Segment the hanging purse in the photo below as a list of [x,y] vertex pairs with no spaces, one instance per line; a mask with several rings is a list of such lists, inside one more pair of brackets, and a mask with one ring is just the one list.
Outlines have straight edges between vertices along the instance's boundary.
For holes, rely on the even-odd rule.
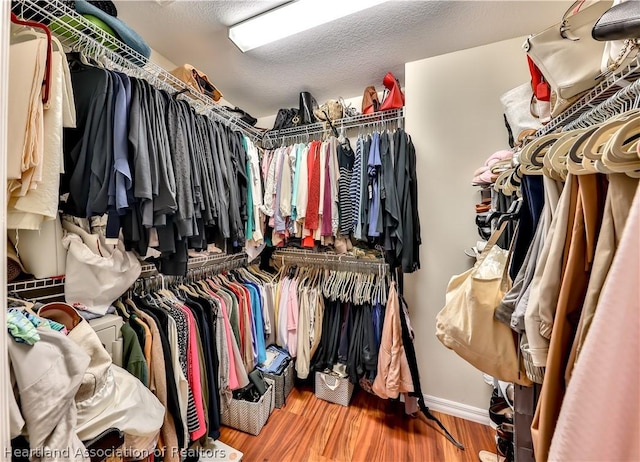
[[362,101],[362,114],[370,114],[379,111],[379,104],[378,95],[376,90],[374,86],[369,86],[365,88]]
[[468,362],[481,371],[503,381],[514,382],[523,385],[530,385],[528,378],[521,372],[517,346],[514,340],[514,333],[508,326],[494,319],[494,313],[511,284],[508,274],[509,252],[498,247],[496,243],[509,223],[505,221],[497,231],[493,234],[473,267],[465,272],[450,279],[447,289],[445,306],[436,316],[436,336],[447,348],[451,349]]
[[[579,0],[572,5],[564,15],[561,22],[543,31],[528,38],[523,47],[531,59],[540,70],[551,87],[563,99],[567,100],[576,95],[592,88],[605,76],[601,73],[600,62],[603,53],[604,45],[592,38],[591,31],[596,21],[612,4],[608,1],[599,1],[587,7],[582,4],[585,0]],[[582,5],[579,11],[575,10]]]
[[380,111],[399,109],[403,107],[405,102],[405,98],[398,81],[392,73],[388,72],[383,79],[383,84],[386,88],[385,92],[385,96],[380,106]]

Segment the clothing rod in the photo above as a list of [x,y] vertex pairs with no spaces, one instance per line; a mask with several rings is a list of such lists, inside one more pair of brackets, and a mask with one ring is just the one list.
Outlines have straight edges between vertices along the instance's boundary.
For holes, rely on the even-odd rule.
[[553,132],[569,124],[601,102],[607,99],[622,87],[628,85],[630,81],[636,81],[640,75],[640,55],[634,58],[630,63],[610,75],[579,99],[572,105],[557,117],[553,118],[549,123],[537,131],[534,138],[536,138]]
[[385,275],[389,273],[389,266],[383,259],[371,260],[366,260],[351,256],[291,250],[284,251],[275,251],[271,258],[276,262],[280,261],[283,264],[306,265],[331,267],[331,269],[339,270],[341,269],[354,272],[381,272]]
[[[194,257],[189,259],[187,263],[187,271],[206,270],[215,270],[216,266],[223,269],[232,265],[236,265],[236,267],[247,266],[247,256],[243,253],[239,253],[237,254],[224,254],[209,256]],[[159,273],[155,265],[151,264],[146,264],[142,266],[141,275],[138,279],[144,279],[158,276],[163,277],[170,277]]]
[[[339,131],[345,129],[362,128],[371,125],[375,125],[403,121],[405,116],[404,111],[404,107],[396,110],[377,112],[370,114],[362,114],[352,117],[348,117],[332,121],[333,126]],[[296,127],[279,130],[272,130],[264,133],[263,138],[263,145],[267,145],[272,146],[280,140],[303,136],[312,136],[332,131],[328,123],[323,121]]]
[[575,120],[563,128],[563,131],[568,131],[577,128],[586,128],[594,124],[599,122],[604,118],[608,118],[614,107],[616,112],[619,112],[623,104],[627,111],[633,106],[637,106],[636,102],[640,97],[640,80],[635,80],[634,82],[622,88],[607,99],[579,117]]
[[[240,131],[255,142],[262,140],[262,132],[241,120],[237,115],[233,114],[207,96],[196,91],[161,67],[117,39],[96,26],[58,0],[48,0],[46,7],[35,0],[18,0],[14,11],[21,19],[36,21],[42,18],[49,20],[50,24],[55,24],[52,33],[65,47],[82,53],[102,64],[109,64],[135,77],[146,79],[155,86],[163,88],[171,93],[185,91],[179,97],[187,100],[198,109],[224,124]],[[63,15],[70,19],[65,22],[59,20]]]

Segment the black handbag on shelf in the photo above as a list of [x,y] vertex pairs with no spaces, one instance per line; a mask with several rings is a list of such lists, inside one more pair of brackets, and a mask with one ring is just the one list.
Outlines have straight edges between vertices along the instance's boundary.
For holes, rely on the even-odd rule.
[[599,41],[607,41],[633,39],[640,38],[640,1],[630,0],[616,5],[604,12],[594,25],[592,31],[592,38]]
[[296,127],[300,125],[300,120],[299,113],[298,109],[294,108],[289,109],[285,108],[279,110],[277,114],[275,122],[272,130],[278,130]]
[[316,99],[308,92],[300,92],[299,99],[299,108],[300,124],[305,125],[317,122],[317,119],[314,114],[314,111],[318,109],[318,105]]

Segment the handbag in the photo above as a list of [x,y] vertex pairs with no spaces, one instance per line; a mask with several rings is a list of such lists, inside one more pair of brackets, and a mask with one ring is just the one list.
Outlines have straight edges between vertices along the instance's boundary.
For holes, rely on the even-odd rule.
[[174,76],[182,81],[195,90],[211,98],[216,102],[220,100],[223,96],[219,89],[212,84],[209,79],[208,76],[194,67],[188,64],[184,64],[184,65],[173,70],[170,73]]
[[343,105],[339,101],[335,100],[329,100],[326,102],[313,112],[318,120],[324,121],[329,120],[334,121],[343,118]]
[[385,95],[380,106],[380,111],[399,109],[403,107],[405,103],[405,98],[398,81],[392,73],[388,72],[383,79],[383,84],[385,87]]
[[614,5],[597,20],[592,30],[592,37],[596,40],[604,42],[604,49],[601,62],[601,71],[606,74],[614,71],[620,67],[628,64],[636,57],[640,40],[640,4],[635,0],[614,0]]
[[604,78],[600,68],[600,60],[603,53],[604,45],[592,38],[591,31],[596,21],[612,4],[608,1],[598,1],[588,7],[582,7],[577,13],[574,9],[585,0],[578,0],[565,13],[560,23],[554,25],[543,31],[528,38],[523,47],[531,59],[540,70],[553,90],[557,92],[560,98],[567,100],[576,95],[592,88]]
[[376,90],[374,86],[369,86],[365,88],[362,101],[362,114],[370,114],[379,111],[379,104],[378,95]]
[[436,318],[436,337],[446,346],[479,370],[500,380],[526,385],[531,384],[526,375],[521,373],[517,344],[514,340],[514,332],[506,325],[494,319],[494,313],[511,284],[508,274],[509,252],[495,245],[509,223],[504,222],[498,230],[493,234],[473,267],[462,274],[452,277],[447,288],[445,305]]
[[533,129],[537,130],[543,127],[538,119],[531,114],[530,108],[530,104],[533,94],[530,83],[525,83],[506,92],[500,98],[505,116],[515,138],[517,138],[519,134],[528,129]]
[[600,17],[595,24],[592,30],[592,36],[595,40],[602,41],[607,41],[622,40],[640,38],[640,4],[636,1],[625,1],[619,3],[617,2]]
[[68,220],[62,220],[62,226],[66,232],[62,242],[67,251],[65,284],[64,289],[66,302],[73,305],[77,303],[84,305],[86,310],[99,315],[104,315],[112,303],[125,293],[141,274],[141,264],[132,252],[125,250],[123,243],[119,240],[117,246],[110,246],[106,244],[104,236],[97,234],[91,234]]
[[249,373],[248,377],[250,381],[255,387],[261,397],[267,390],[268,386],[265,381],[261,371],[259,369],[255,369],[250,373]]
[[66,271],[66,264],[67,252],[62,243],[63,233],[61,222],[59,216],[55,220],[45,221],[42,224],[40,230],[26,230],[12,231],[8,232],[9,239],[16,247],[27,272],[33,275],[37,278],[46,278],[65,275]]
[[272,130],[278,130],[290,128],[300,125],[300,121],[299,112],[297,108],[283,108],[278,111]]
[[299,110],[300,124],[305,125],[313,123],[317,121],[314,112],[318,107],[316,100],[309,92],[300,92],[299,99]]

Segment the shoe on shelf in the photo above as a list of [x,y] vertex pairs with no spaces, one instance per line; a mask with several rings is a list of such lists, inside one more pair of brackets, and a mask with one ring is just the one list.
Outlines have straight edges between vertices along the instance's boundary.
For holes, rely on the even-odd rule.
[[497,398],[494,404],[490,406],[489,410],[489,414],[492,425],[491,424],[492,428],[497,428],[502,424],[513,424],[513,411],[512,409],[504,398]]

